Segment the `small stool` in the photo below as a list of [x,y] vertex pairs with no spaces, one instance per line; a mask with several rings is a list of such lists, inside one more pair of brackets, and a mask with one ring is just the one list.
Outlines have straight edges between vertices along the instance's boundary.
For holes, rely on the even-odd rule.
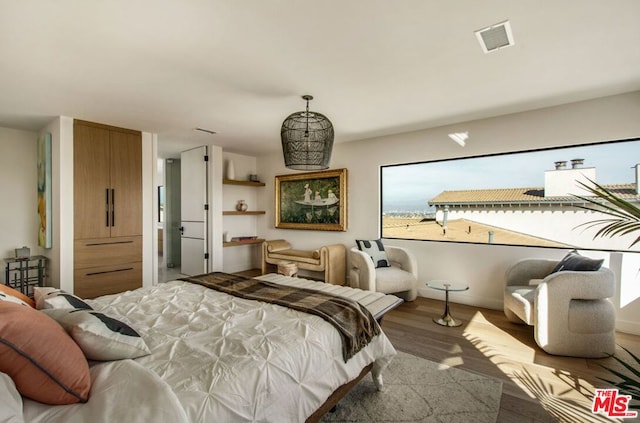
[[298,271],[298,265],[294,262],[282,261],[278,263],[277,268],[277,273],[286,276],[297,277]]

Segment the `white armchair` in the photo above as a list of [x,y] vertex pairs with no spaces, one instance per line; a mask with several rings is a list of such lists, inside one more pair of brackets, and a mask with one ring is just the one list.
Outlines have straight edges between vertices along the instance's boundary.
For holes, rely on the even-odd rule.
[[526,259],[516,263],[507,271],[504,295],[504,312],[509,320],[534,326],[534,334],[536,343],[549,354],[591,358],[605,357],[615,352],[615,309],[608,299],[615,294],[615,278],[612,270],[602,267],[596,271],[563,271],[551,273],[558,261],[542,259]]
[[389,294],[394,294],[407,301],[413,301],[417,296],[417,264],[414,256],[409,250],[400,247],[384,246],[390,266],[375,268],[370,256],[353,246],[350,250],[351,267],[350,272],[350,283],[352,287]]

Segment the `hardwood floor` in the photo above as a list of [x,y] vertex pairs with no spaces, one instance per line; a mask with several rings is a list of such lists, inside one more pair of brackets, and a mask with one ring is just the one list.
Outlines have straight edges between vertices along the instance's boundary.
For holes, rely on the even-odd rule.
[[[616,379],[600,366],[622,369],[613,358],[598,359],[576,358],[548,355],[535,344],[532,327],[514,324],[507,320],[502,311],[451,303],[451,313],[455,319],[464,321],[460,327],[443,327],[433,322],[431,318],[440,316],[444,309],[444,301],[418,297],[414,302],[404,303],[384,316],[381,327],[397,349],[429,360],[494,378],[504,382],[498,423],[550,423],[631,422],[630,418],[622,421],[591,413],[591,405],[595,387],[607,387],[606,383],[598,378]],[[640,356],[640,336],[617,333],[616,338],[618,346],[616,355],[626,359],[627,355],[620,346]],[[258,268],[238,273],[247,276],[256,276],[260,274]]]
[[[445,327],[435,324],[431,318],[441,316],[444,308],[444,302],[419,297],[416,301],[403,304],[383,317],[382,328],[397,349],[426,359],[485,375],[503,381],[503,392],[498,422],[511,423],[570,422],[608,422],[617,421],[591,413],[591,403],[595,387],[607,387],[598,377],[611,378],[610,374],[599,365],[621,368],[613,358],[597,359],[588,359],[553,356],[546,353],[535,344],[532,327],[514,324],[508,321],[502,311],[492,310],[451,303],[451,315],[464,321],[461,327]],[[636,354],[640,351],[640,336],[617,333],[617,343]],[[621,357],[626,357],[625,352],[618,347]]]

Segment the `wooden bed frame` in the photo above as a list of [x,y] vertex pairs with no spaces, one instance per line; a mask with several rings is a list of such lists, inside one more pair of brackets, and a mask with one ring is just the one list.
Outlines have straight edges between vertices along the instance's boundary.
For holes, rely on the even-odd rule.
[[[403,302],[403,300],[393,295],[383,295],[371,291],[370,295],[358,295],[358,301],[362,303],[372,314],[376,320],[380,323],[386,313],[395,308]],[[373,363],[365,367],[355,379],[337,388],[328,398],[312,415],[307,418],[306,422],[310,423],[319,422],[322,417],[334,408],[345,395],[364,377],[372,370]],[[333,287],[329,284],[320,284],[321,290],[329,291],[338,295],[351,296],[335,291],[351,291],[350,287]],[[256,278],[277,283],[283,276],[275,274],[259,276]],[[363,292],[360,290],[354,290],[356,291]]]
[[359,375],[353,380],[341,386],[334,391],[325,402],[325,403],[318,408],[313,414],[306,419],[306,423],[318,423],[322,417],[333,409],[346,394],[366,376],[371,370],[373,366],[373,362],[363,369]]

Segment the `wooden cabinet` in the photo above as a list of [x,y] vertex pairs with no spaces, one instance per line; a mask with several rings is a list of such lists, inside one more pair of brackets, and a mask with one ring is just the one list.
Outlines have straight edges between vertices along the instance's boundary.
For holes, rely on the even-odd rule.
[[74,291],[77,296],[88,298],[142,287],[142,149],[141,132],[77,120],[74,123],[74,240]]
[[76,121],[74,128],[74,215],[81,219],[74,219],[74,239],[111,237],[137,235],[142,235],[142,225],[141,214],[142,204],[141,133],[122,132],[103,126]]

